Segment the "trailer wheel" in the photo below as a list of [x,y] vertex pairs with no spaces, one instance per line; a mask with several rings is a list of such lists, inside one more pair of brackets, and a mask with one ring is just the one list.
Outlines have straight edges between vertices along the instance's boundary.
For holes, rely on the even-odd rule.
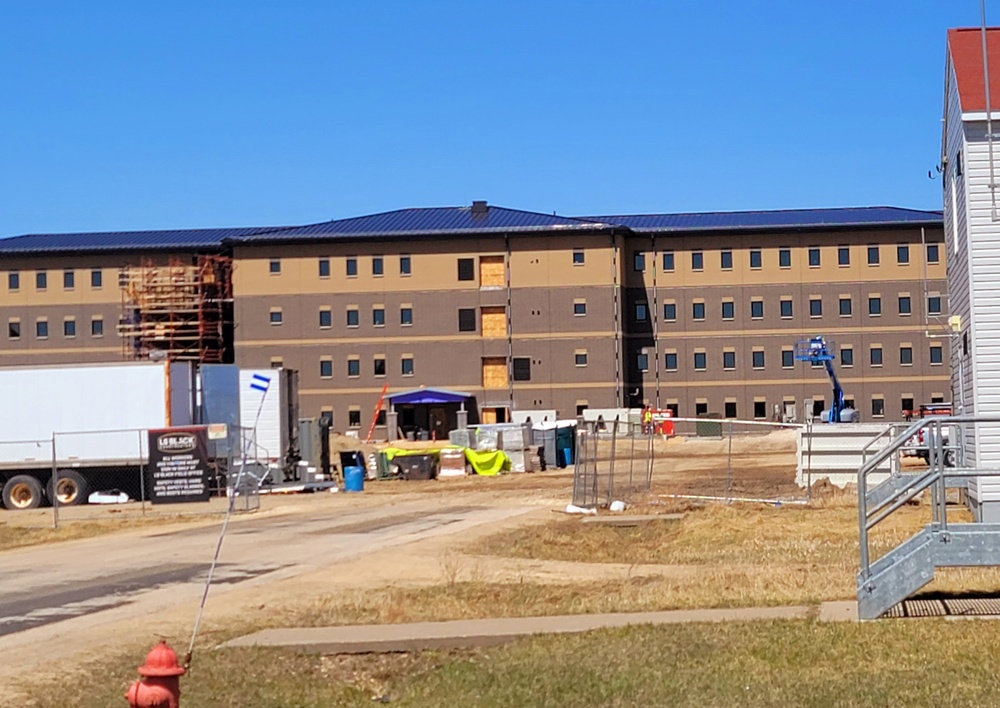
[[89,493],[89,486],[85,478],[77,472],[72,470],[59,470],[57,488],[53,489],[52,479],[49,482],[47,491],[50,502],[57,497],[60,506],[68,506],[86,504]]
[[43,491],[41,482],[34,477],[27,475],[17,475],[8,480],[3,488],[2,495],[3,504],[7,509],[16,510],[23,510],[36,508],[42,505],[43,499]]

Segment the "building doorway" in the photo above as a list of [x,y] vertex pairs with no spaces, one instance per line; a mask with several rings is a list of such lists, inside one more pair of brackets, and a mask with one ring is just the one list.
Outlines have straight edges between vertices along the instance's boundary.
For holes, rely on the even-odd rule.
[[509,409],[505,406],[497,406],[495,407],[484,407],[482,411],[482,421],[484,424],[505,423],[510,422]]

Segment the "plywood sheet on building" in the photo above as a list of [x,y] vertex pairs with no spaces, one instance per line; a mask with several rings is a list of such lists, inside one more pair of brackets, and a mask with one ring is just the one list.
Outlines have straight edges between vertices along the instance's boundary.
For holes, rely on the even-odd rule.
[[507,378],[507,365],[506,358],[502,357],[484,357],[482,360],[482,380],[484,389],[499,389],[506,388],[508,383]]
[[503,306],[495,306],[491,307],[482,307],[481,316],[482,335],[485,337],[505,337],[507,333],[506,308]]
[[479,264],[480,268],[480,287],[503,287],[505,284],[505,277],[504,256],[481,256]]

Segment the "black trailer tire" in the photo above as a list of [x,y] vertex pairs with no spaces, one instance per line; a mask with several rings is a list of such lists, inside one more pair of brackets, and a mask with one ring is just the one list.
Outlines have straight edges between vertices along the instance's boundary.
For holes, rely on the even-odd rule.
[[44,502],[43,488],[41,482],[35,477],[28,475],[16,475],[7,481],[3,488],[2,495],[2,500],[5,507],[10,510],[24,510],[38,508]]
[[58,492],[58,502],[60,506],[71,506],[85,504],[89,495],[89,485],[86,479],[76,471],[70,470],[58,470],[58,490],[52,489],[54,481],[50,479],[47,490],[48,499],[52,502]]

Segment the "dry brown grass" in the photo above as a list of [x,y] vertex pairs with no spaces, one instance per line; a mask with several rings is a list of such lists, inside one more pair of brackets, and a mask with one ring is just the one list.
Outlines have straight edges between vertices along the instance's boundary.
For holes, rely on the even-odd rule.
[[24,526],[0,522],[0,551],[41,544],[75,540],[132,530],[182,523],[205,522],[206,516],[162,515],[151,515],[146,517],[132,516],[86,521],[73,521],[63,523],[58,529]]

